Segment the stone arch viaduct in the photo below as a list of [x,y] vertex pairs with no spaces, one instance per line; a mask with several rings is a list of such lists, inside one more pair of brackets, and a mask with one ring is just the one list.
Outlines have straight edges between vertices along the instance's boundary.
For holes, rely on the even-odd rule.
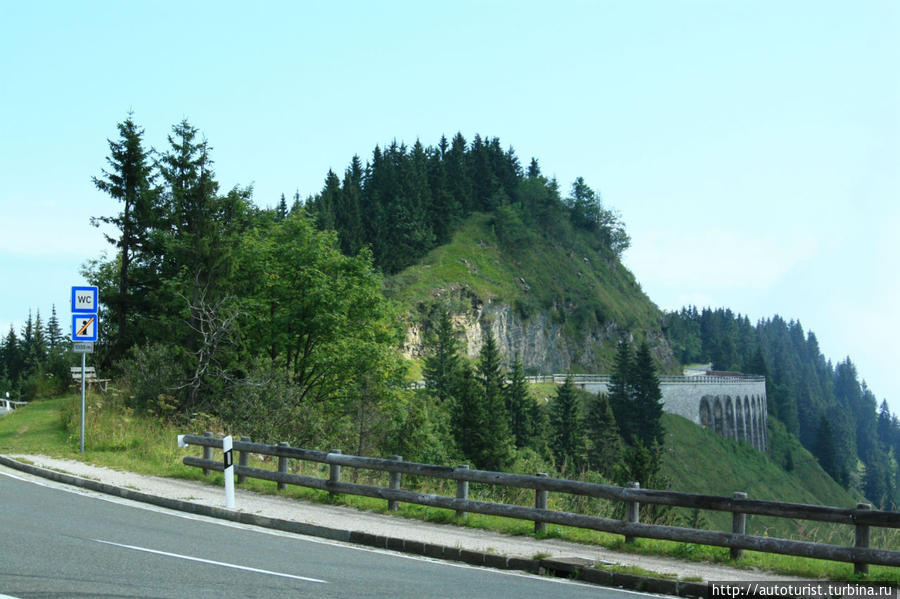
[[[767,445],[766,425],[767,421],[767,403],[765,387],[765,377],[735,373],[725,373],[694,376],[659,376],[664,411],[682,416],[727,438],[744,440],[764,452]],[[607,392],[610,381],[610,375],[571,375],[575,385],[592,393]],[[553,381],[561,384],[565,381],[566,375],[529,377],[529,381],[540,382]]]

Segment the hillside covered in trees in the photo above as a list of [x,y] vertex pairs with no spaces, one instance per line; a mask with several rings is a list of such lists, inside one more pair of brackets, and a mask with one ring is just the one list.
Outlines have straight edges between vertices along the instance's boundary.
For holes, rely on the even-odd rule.
[[[186,422],[201,418],[257,439],[315,447],[343,447],[358,454],[402,454],[408,459],[445,463],[466,459],[475,466],[550,471],[617,481],[632,477],[653,485],[665,437],[653,388],[656,372],[677,370],[677,364],[711,360],[717,368],[767,375],[770,415],[802,440],[830,475],[847,487],[858,487],[881,506],[897,501],[899,422],[862,382],[849,358],[835,367],[822,358],[814,336],[776,316],[755,326],[726,310],[661,314],[618,259],[631,242],[623,224],[581,177],[565,192],[531,160],[527,168],[495,138],[442,138],[435,147],[397,144],[375,148],[369,162],[354,156],[341,177],[330,171],[319,194],[261,209],[252,201],[250,188],[219,189],[209,145],[187,120],[174,126],[164,150],[144,148],[143,131],[128,117],[110,142],[107,164],[92,181],[120,205],[118,214],[97,217],[115,253],[86,263],[85,277],[100,287],[102,335],[94,359],[98,367],[114,375],[131,408]],[[465,308],[506,305],[522,327],[539,318],[556,337],[576,339],[567,371],[605,369],[617,375],[610,397],[588,397],[568,386],[537,395],[523,383],[529,356],[517,355],[486,326],[479,329],[475,354],[458,344],[467,335],[453,318],[460,303]],[[11,329],[0,344],[0,380],[16,393],[32,397],[67,386],[71,356],[54,314],[45,323],[38,312],[19,333]],[[413,326],[420,334],[415,366],[401,351]],[[412,390],[410,371],[421,367],[427,388]],[[771,456],[789,470],[789,460]]]
[[[563,199],[557,182],[543,177],[537,162],[533,158],[525,172],[512,148],[504,151],[498,138],[483,139],[477,134],[469,144],[458,132],[449,143],[444,136],[436,147],[425,147],[418,141],[410,148],[395,142],[383,150],[376,146],[371,161],[364,166],[358,156],[354,157],[340,180],[334,172],[329,171],[322,191],[306,203],[307,208],[322,229],[337,231],[343,252],[353,254],[365,247],[371,248],[377,269],[391,275],[415,263],[431,249],[448,242],[462,220],[474,212],[514,211],[516,219],[530,227],[539,226],[560,237],[570,233],[572,227],[595,233],[597,247],[619,257],[630,242],[623,225],[613,212],[603,207],[599,197],[581,177],[574,182],[571,195]],[[280,211],[287,209],[283,196]]]
[[[692,307],[666,314],[666,332],[681,363],[711,362],[715,369],[766,375],[769,416],[778,420],[815,456],[825,471],[846,488],[856,488],[885,509],[900,504],[900,472],[897,459],[900,454],[900,420],[890,412],[886,400],[878,402],[875,394],[860,378],[855,366],[849,357],[834,365],[823,356],[814,332],[805,333],[799,321],[786,321],[778,315],[752,325],[749,320],[726,309],[697,309]],[[784,456],[775,455],[786,467]]]

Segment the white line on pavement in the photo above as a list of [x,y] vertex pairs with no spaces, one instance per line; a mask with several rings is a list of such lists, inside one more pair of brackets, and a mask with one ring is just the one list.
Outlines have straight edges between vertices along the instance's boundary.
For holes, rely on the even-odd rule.
[[246,571],[311,582],[318,583],[328,583],[323,580],[295,575],[260,569],[190,556],[183,555],[140,547],[111,542],[98,539],[93,540],[99,543],[149,553],[169,557],[213,565],[221,566]]

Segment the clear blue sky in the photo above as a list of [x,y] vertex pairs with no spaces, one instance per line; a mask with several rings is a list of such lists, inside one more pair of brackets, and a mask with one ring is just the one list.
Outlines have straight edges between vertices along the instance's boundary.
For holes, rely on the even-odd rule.
[[100,174],[118,123],[132,109],[149,145],[164,149],[170,126],[187,117],[210,141],[221,187],[254,184],[256,204],[269,207],[298,188],[303,196],[319,190],[329,167],[341,173],[355,153],[367,160],[374,145],[396,140],[434,145],[442,134],[497,136],[526,162],[533,156],[566,188],[582,175],[623,218],[634,243],[624,259],[651,298],[665,310],[688,304],[729,307],[756,320],[777,313],[817,333],[824,354],[835,362],[849,354],[875,394],[900,412],[900,385],[897,381],[900,291],[900,4],[894,0],[849,2],[622,1],[618,2],[351,2],[3,2],[0,6],[0,247],[0,332],[22,324],[30,308],[48,316],[52,304],[67,323],[69,286],[82,283],[79,266],[108,247],[88,218],[117,213],[120,206],[93,188],[91,176]]

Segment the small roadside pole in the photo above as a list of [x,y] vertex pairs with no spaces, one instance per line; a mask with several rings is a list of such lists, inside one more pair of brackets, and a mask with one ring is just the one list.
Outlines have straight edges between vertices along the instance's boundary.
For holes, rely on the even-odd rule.
[[[232,436],[230,435],[223,438],[223,458],[226,500],[226,509],[234,509],[235,505],[234,486],[233,440]],[[177,442],[179,448],[186,448],[190,445],[184,442],[184,435],[178,435]]]
[[98,337],[98,309],[99,305],[98,286],[72,286],[71,292],[72,331],[71,336],[73,343],[73,351],[81,354],[81,421],[80,452],[84,454],[85,429],[86,353],[93,353],[93,345]]
[[225,489],[226,497],[226,508],[231,509],[235,508],[234,485],[233,443],[232,435],[227,435],[223,440]]

